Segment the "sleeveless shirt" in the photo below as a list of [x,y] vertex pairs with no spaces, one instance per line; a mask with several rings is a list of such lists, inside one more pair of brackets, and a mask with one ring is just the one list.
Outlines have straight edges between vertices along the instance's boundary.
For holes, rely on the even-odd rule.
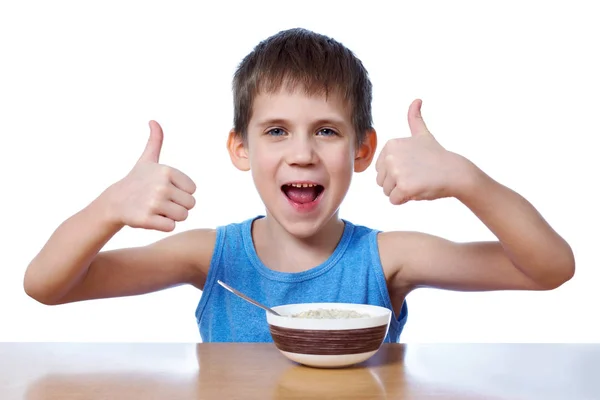
[[392,316],[389,329],[384,342],[398,342],[408,315],[406,300],[402,306],[400,315],[396,316],[393,310],[380,260],[377,241],[379,231],[354,224],[343,219],[344,229],[341,238],[330,257],[321,264],[306,271],[289,273],[272,270],[263,264],[256,253],[252,237],[252,223],[263,215],[218,227],[216,231],[216,241],[206,282],[195,313],[202,342],[272,342],[266,318],[265,311],[249,303],[223,288],[216,281],[220,280],[268,307],[296,303],[331,302],[359,303],[381,306],[392,310]]

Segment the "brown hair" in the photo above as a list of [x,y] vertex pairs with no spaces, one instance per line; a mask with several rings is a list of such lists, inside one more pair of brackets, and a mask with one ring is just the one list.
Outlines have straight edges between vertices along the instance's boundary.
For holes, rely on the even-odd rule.
[[261,90],[270,93],[277,91],[285,83],[290,90],[301,84],[308,95],[321,94],[327,95],[332,91],[337,91],[350,106],[352,111],[352,121],[357,137],[357,142],[362,143],[367,130],[372,128],[372,114],[371,110],[372,86],[367,72],[362,63],[348,48],[331,38],[302,28],[296,28],[280,32],[259,43],[242,61],[235,72],[233,82],[234,114],[234,129],[246,142],[248,125],[252,114],[253,99]]

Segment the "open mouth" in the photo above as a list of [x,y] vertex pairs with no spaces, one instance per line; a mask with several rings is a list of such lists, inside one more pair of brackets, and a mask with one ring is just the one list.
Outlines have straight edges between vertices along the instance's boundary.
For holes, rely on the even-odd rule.
[[299,182],[297,183],[290,183],[282,185],[281,190],[287,197],[292,202],[300,205],[304,204],[308,204],[313,202],[318,199],[321,194],[323,193],[324,189],[323,185],[312,183],[303,183]]

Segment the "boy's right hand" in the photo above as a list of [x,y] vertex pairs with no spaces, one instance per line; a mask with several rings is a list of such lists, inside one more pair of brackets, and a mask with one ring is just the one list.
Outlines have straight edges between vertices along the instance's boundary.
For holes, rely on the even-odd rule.
[[118,224],[138,228],[150,229],[169,232],[174,230],[176,222],[185,220],[188,215],[188,211],[194,207],[195,201],[193,194],[196,189],[195,183],[186,175],[177,169],[158,163],[163,140],[163,134],[162,129],[156,121],[150,121],[150,136],[145,149],[138,161],[128,175],[110,187],[106,192],[110,213],[110,218]]

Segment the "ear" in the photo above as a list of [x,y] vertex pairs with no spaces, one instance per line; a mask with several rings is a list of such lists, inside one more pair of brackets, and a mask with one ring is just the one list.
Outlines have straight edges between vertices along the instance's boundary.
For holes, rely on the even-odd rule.
[[242,171],[250,171],[250,164],[247,150],[241,135],[236,132],[232,129],[229,133],[227,142],[227,146],[228,150],[231,160],[235,167]]
[[362,143],[357,147],[354,165],[354,172],[362,172],[366,170],[372,162],[377,146],[377,135],[375,129],[371,129],[367,131]]

